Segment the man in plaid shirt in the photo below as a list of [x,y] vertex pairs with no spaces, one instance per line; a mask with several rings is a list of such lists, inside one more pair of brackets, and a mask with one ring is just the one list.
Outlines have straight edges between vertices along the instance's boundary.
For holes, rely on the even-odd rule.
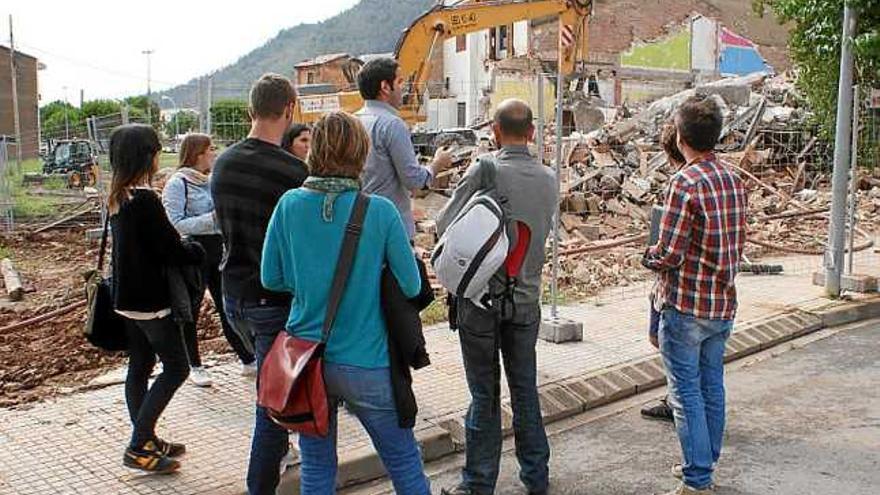
[[675,116],[679,147],[688,164],[672,178],[662,218],[659,242],[647,250],[642,264],[659,273],[653,299],[655,308],[662,313],[658,333],[651,336],[652,343],[659,347],[666,369],[669,395],[683,455],[683,463],[673,467],[673,473],[684,482],[667,495],[702,494],[712,492],[712,475],[720,454],[725,421],[723,362],[725,343],[731,332],[737,306],[735,278],[746,237],[747,194],[740,178],[724,164],[716,160],[712,151],[720,135],[723,121],[719,107],[712,98],[692,97],[680,106]]

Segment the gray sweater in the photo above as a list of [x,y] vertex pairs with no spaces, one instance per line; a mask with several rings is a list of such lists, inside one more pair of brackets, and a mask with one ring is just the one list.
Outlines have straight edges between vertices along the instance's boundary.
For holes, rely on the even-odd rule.
[[[514,294],[514,301],[518,304],[534,304],[541,300],[541,278],[545,257],[546,240],[552,229],[553,217],[559,200],[555,172],[537,161],[529,152],[527,146],[505,146],[496,155],[498,169],[495,183],[497,194],[504,206],[509,222],[519,221],[527,225],[531,233],[531,239]],[[483,176],[475,162],[468,169],[455,190],[451,199],[436,219],[438,234],[442,235],[450,223],[475,193],[489,186],[483,183]],[[502,267],[490,282],[490,292],[496,293],[504,289],[506,276]],[[511,235],[511,250],[515,243],[515,238]],[[509,225],[508,232],[513,231]]]

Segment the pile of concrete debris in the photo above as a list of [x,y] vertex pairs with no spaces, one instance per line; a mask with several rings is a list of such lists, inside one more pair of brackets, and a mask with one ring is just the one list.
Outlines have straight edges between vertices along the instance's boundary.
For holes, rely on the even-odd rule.
[[[783,76],[771,78],[758,74],[743,77],[724,79],[657,100],[629,116],[588,132],[572,132],[562,139],[560,251],[562,255],[562,279],[588,295],[606,287],[644,278],[645,273],[639,262],[649,228],[651,205],[662,203],[669,180],[677,171],[659,146],[660,132],[682,102],[695,94],[715,99],[726,118],[716,156],[734,168],[747,183],[750,193],[750,254],[770,253],[821,254],[824,248],[830,195],[823,191],[827,177],[818,164],[817,155],[824,150],[808,125],[809,114],[801,105],[792,81]],[[880,176],[862,179],[856,248],[869,246],[868,230],[874,230],[875,212],[880,212]],[[484,143],[456,148],[457,167],[443,176],[440,189],[452,190],[472,158],[485,151]],[[429,248],[433,237],[431,219],[443,203],[442,198],[425,209],[421,246]],[[556,150],[555,130],[552,124],[545,129],[545,159],[549,166],[554,159]],[[776,144],[760,137],[776,131],[797,134],[804,142]],[[578,129],[578,115],[573,118]]]

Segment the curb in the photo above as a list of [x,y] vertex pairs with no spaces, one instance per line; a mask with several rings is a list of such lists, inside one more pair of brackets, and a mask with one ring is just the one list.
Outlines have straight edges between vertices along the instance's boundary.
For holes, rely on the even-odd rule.
[[[573,377],[541,385],[538,391],[545,425],[666,384],[661,356],[654,355]],[[823,329],[880,317],[880,297],[871,297],[855,302],[824,300],[817,301],[738,326],[727,342],[724,362],[737,360],[794,339]],[[433,421],[437,425],[415,432],[426,463],[463,450],[465,428],[461,412]],[[371,447],[364,447],[340,454],[337,482],[340,488],[384,477],[386,472],[378,456]],[[278,489],[279,493],[296,493],[299,489],[299,468],[289,470],[283,475]],[[509,398],[502,401],[502,426],[504,437],[512,434],[512,414]]]

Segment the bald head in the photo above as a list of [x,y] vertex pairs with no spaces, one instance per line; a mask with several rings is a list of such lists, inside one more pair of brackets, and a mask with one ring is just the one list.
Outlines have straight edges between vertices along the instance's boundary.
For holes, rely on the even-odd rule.
[[518,99],[507,99],[497,106],[493,119],[494,122],[493,127],[497,135],[496,139],[500,141],[526,143],[532,136],[534,129],[532,121],[533,117],[532,111],[525,101]]

